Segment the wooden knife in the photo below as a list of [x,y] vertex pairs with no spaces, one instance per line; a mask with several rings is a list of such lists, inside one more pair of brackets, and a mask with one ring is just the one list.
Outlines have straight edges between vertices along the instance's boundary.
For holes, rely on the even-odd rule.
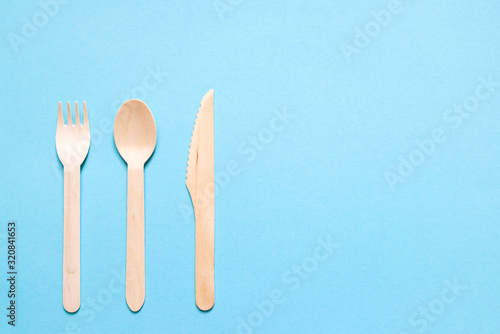
[[194,208],[196,223],[196,304],[201,311],[208,311],[212,309],[215,303],[214,260],[215,232],[215,217],[214,194],[215,190],[214,173],[214,91],[210,90],[205,96],[202,101],[194,128],[189,155],[187,173],[187,187],[190,193]]

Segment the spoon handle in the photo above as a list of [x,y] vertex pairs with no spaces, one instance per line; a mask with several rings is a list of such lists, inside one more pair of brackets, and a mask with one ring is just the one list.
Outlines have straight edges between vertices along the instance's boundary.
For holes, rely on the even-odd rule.
[[64,242],[63,265],[63,304],[66,311],[70,313],[74,313],[78,311],[80,307],[80,166],[64,167]]
[[128,194],[127,235],[127,252],[126,287],[126,298],[129,308],[134,312],[138,312],[142,307],[145,301],[145,254],[144,199],[144,166],[137,167],[133,166],[129,166],[128,173]]

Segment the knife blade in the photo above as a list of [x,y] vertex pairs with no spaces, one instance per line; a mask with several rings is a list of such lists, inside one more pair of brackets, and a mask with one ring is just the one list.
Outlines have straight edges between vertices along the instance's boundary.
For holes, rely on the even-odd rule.
[[215,234],[215,205],[214,158],[214,91],[210,90],[203,98],[195,124],[189,153],[186,184],[191,197],[195,214],[196,226],[196,304],[201,311],[208,311],[212,309],[215,303],[214,258]]

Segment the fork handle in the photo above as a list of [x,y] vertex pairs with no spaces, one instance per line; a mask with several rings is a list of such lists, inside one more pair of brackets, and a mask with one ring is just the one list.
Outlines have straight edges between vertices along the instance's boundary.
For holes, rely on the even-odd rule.
[[74,313],[78,311],[80,307],[80,213],[80,166],[64,167],[64,243],[63,266],[63,304],[66,311],[70,313]]
[[128,201],[127,208],[128,212],[127,217],[127,258],[126,291],[126,297],[127,303],[132,312],[139,312],[145,301],[145,228],[144,224],[145,220],[144,207],[144,165],[140,166],[129,166],[128,171]]

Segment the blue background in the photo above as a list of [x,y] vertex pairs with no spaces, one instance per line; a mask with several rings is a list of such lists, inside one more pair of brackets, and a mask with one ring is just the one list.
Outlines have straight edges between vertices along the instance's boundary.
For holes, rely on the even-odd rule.
[[[347,333],[498,333],[500,325],[500,253],[499,249],[500,177],[500,90],[498,86],[459,127],[444,120],[450,109],[474,95],[480,76],[500,82],[500,3],[496,1],[401,1],[400,12],[378,31],[372,13],[389,9],[389,1],[177,1],[65,1],[45,22],[41,5],[30,1],[2,2],[0,62],[0,241],[1,251],[0,332],[11,331],[6,318],[6,226],[9,219],[18,221],[18,331],[49,333],[238,333]],[[143,98],[155,116],[159,133],[157,149],[146,169],[147,301],[140,314],[128,311],[123,283],[126,251],[126,166],[115,149],[111,125],[120,104],[130,98]],[[196,114],[203,95],[211,88],[215,89],[216,145],[216,172],[222,173],[232,161],[238,162],[238,173],[221,184],[216,200],[216,307],[209,313],[198,312],[194,302],[194,220],[185,181],[188,149]],[[54,149],[58,101],[87,101],[92,126],[92,147],[82,171],[81,255],[82,267],[82,309],[75,315],[66,314],[62,305],[63,190],[62,169]],[[447,138],[407,177],[392,190],[385,178],[388,171],[397,175],[401,157],[407,160],[418,147],[415,141],[429,139],[438,127]],[[320,239],[329,237],[339,246],[327,260],[315,266],[311,259]],[[261,322],[256,303],[267,300],[277,288],[285,297]],[[442,311],[441,293],[447,280],[467,287]],[[358,53],[346,58],[341,47],[355,44],[356,30],[373,29]],[[304,264],[314,270],[297,287],[286,281],[294,265]],[[295,115],[281,131],[269,132],[275,114],[284,110]],[[40,26],[34,34],[23,38],[23,26],[37,19]],[[161,71],[155,86],[142,84],[150,71]],[[250,136],[260,136],[258,153],[249,154]],[[424,318],[419,312],[432,307],[432,317]],[[25,40],[13,45],[14,34]],[[227,7],[218,11],[214,4]]]

